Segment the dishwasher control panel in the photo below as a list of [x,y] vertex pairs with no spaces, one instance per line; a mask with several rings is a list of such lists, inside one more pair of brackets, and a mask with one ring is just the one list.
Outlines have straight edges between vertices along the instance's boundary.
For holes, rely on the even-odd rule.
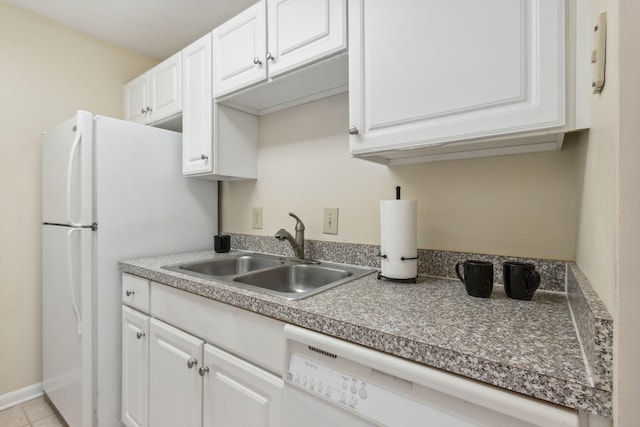
[[352,409],[357,410],[366,405],[365,401],[384,397],[384,390],[380,390],[376,387],[369,385],[363,380],[342,373],[323,365],[311,361],[293,352],[290,356],[289,368],[287,376],[287,381],[334,402]]

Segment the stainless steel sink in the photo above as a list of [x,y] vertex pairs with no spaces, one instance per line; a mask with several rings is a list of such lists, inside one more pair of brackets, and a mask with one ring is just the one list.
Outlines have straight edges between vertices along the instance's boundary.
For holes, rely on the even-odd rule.
[[245,273],[278,265],[281,265],[285,262],[281,259],[275,259],[250,255],[236,256],[238,257],[211,260],[182,265],[180,265],[176,271],[182,270],[186,270],[208,276],[225,276]]
[[305,295],[325,286],[334,283],[338,284],[345,279],[353,275],[352,272],[341,269],[323,267],[315,265],[303,264],[297,264],[295,265],[285,265],[248,274],[235,277],[234,281],[275,292],[294,295],[298,294]]
[[261,254],[235,254],[227,257],[191,263],[163,267],[163,268],[185,274],[221,282],[238,287],[275,296],[289,300],[301,299],[367,275],[376,271],[369,268],[333,263],[307,264],[294,259],[287,259],[271,255]]

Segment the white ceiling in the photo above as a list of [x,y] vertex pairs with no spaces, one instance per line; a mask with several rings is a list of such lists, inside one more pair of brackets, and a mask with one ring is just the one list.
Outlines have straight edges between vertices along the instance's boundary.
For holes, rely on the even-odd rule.
[[81,32],[160,60],[168,57],[257,1],[255,0],[4,0],[7,2],[31,11]]

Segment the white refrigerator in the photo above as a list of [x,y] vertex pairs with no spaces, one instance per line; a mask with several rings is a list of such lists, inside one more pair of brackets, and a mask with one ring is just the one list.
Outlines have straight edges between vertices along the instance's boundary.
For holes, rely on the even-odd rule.
[[43,181],[42,289],[43,297],[43,389],[71,427],[120,425],[121,387],[121,281],[118,261],[129,258],[210,249],[217,230],[217,182],[187,178],[181,175],[181,134],[79,111],[76,116],[44,134],[42,150]]

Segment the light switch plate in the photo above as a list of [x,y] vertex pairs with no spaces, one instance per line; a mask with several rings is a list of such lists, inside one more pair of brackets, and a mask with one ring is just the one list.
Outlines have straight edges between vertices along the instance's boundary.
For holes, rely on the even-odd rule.
[[601,93],[605,83],[606,46],[607,20],[606,11],[598,16],[598,21],[594,29],[594,49],[592,53],[591,61],[593,65],[593,82],[592,80],[593,93]]
[[252,207],[251,217],[252,227],[254,229],[262,229],[263,227],[263,211],[262,207]]
[[323,223],[323,233],[328,234],[338,234],[338,208],[324,208]]

